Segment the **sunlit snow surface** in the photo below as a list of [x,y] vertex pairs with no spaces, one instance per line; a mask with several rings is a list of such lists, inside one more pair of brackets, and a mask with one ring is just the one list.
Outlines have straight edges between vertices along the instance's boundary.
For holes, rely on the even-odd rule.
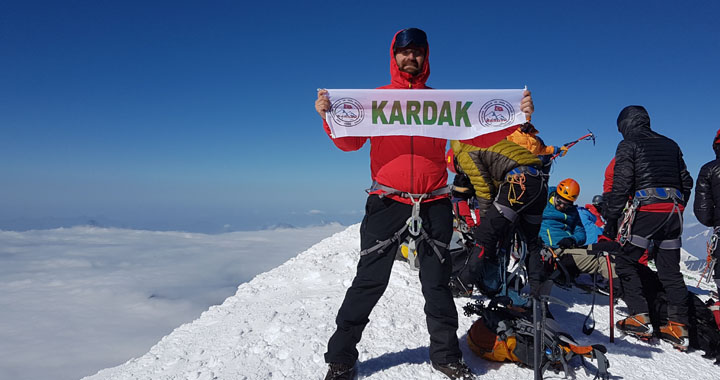
[[[221,305],[212,307],[194,322],[181,326],[164,338],[146,354],[123,365],[101,371],[90,379],[321,379],[327,369],[323,357],[327,340],[333,331],[335,314],[354,275],[359,247],[359,226],[355,225],[322,241],[284,264],[240,286],[236,294]],[[444,379],[442,375],[432,370],[428,361],[428,340],[417,272],[411,271],[406,264],[396,263],[389,287],[372,314],[359,347],[360,354],[359,377],[366,379]],[[596,331],[588,337],[581,332],[582,323],[590,307],[591,295],[554,289],[554,295],[574,305],[568,310],[551,305],[553,314],[581,344],[605,344],[609,351],[610,370],[614,379],[717,379],[720,370],[698,352],[679,353],[663,342],[651,345],[624,337],[616,337],[616,343],[608,344],[609,328],[607,298],[601,296],[595,309]],[[470,367],[484,379],[509,379],[532,378],[532,371],[512,364],[491,363],[473,356],[465,343],[466,332],[474,319],[462,315],[462,308],[470,299],[461,298],[456,300],[460,321],[461,348]],[[592,379],[594,375],[579,367],[575,374],[577,379]],[[695,273],[687,273],[686,283],[693,286],[698,279]],[[616,309],[616,320],[627,310],[622,303]],[[545,379],[562,378],[562,374],[546,373]]]

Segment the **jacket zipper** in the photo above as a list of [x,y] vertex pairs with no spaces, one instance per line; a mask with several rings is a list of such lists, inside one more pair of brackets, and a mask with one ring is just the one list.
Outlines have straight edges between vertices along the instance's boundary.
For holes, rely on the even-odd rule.
[[411,173],[410,171],[411,177],[410,175],[411,186],[410,190],[411,193],[415,193],[414,188],[414,136],[411,136],[410,146],[411,150],[411,157],[410,155],[411,161],[410,165]]
[[[410,171],[411,177],[410,175],[411,186],[410,191],[411,193],[415,193],[414,188],[414,136],[411,136],[411,142],[410,140],[411,150],[411,155],[410,157],[411,161],[410,165],[411,173]],[[412,83],[409,83],[409,88],[412,89]]]

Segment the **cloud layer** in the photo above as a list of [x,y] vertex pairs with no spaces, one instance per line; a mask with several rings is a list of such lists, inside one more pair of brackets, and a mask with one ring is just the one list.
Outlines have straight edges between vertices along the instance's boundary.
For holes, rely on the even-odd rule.
[[86,227],[18,232],[0,231],[0,333],[0,354],[3,364],[0,368],[0,378],[20,380],[25,379],[76,379],[106,367],[117,365],[145,352],[162,337],[183,323],[192,321],[211,305],[220,303],[235,292],[238,285],[248,281],[258,274],[277,266],[326,237],[345,228],[334,224],[321,227],[228,233],[216,235],[175,232],[160,232]]

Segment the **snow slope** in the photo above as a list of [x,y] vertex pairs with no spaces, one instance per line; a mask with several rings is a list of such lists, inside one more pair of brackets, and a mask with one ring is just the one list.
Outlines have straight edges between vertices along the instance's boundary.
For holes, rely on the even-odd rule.
[[[326,370],[323,355],[327,340],[333,331],[335,314],[354,275],[359,245],[359,226],[355,225],[320,242],[291,260],[239,287],[237,293],[221,305],[212,307],[193,322],[180,327],[164,338],[145,355],[114,368],[106,369],[86,379],[201,379],[322,379]],[[396,262],[388,289],[373,312],[359,347],[360,354],[359,377],[365,379],[444,379],[442,375],[432,370],[428,361],[428,340],[417,272],[411,271],[407,265]],[[568,311],[553,305],[551,309],[554,315],[581,344],[602,343],[608,347],[611,373],[614,379],[717,379],[720,370],[698,352],[679,353],[663,342],[650,345],[625,337],[617,337],[614,344],[608,344],[608,315],[607,298],[599,298],[600,305],[595,307],[596,331],[590,336],[582,335],[581,326],[590,305],[591,295],[554,289],[554,295],[574,304]],[[474,356],[468,349],[465,340],[466,332],[474,319],[462,315],[462,307],[471,299],[461,298],[456,300],[460,321],[461,348],[470,367],[484,379],[532,378],[532,371],[512,364],[491,363]],[[592,379],[594,375],[578,368],[576,379]],[[616,310],[616,320],[626,310],[622,303]],[[545,378],[562,378],[562,374],[547,373]],[[692,285],[695,274],[689,273],[687,284]]]

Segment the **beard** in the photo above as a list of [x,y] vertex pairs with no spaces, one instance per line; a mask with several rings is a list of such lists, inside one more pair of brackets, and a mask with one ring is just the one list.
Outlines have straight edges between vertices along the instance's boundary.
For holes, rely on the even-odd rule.
[[401,71],[414,75],[418,74],[420,72],[420,68],[417,65],[413,64],[404,64],[404,65],[400,67],[400,71]]

